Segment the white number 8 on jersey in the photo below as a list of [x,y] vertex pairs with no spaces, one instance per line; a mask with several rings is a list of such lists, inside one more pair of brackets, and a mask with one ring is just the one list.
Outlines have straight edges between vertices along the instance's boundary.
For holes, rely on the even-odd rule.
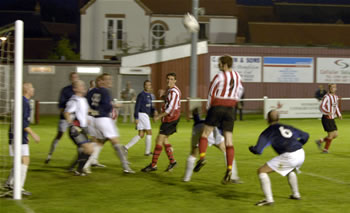
[[279,129],[282,136],[286,138],[291,138],[293,135],[292,131],[290,129],[286,129],[282,126],[280,126]]

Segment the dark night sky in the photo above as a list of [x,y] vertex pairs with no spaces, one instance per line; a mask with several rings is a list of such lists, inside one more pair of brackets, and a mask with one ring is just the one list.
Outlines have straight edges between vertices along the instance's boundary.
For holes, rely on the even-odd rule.
[[[78,22],[79,14],[79,0],[39,0],[41,7],[41,15],[43,20],[52,22],[53,21],[57,22],[74,23]],[[29,11],[33,11],[37,0],[0,0],[0,11],[7,10]]]

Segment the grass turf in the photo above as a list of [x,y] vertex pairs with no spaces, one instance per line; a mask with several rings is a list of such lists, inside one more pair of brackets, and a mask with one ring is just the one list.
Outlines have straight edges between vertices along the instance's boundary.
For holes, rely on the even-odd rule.
[[[321,126],[321,121],[317,119],[285,119],[280,122],[290,124],[307,132],[312,136],[304,147],[306,154],[306,159],[302,169],[302,173],[298,175],[299,187],[302,197],[301,201],[289,200],[290,190],[286,178],[274,173],[270,175],[275,202],[275,206],[263,207],[257,207],[253,204],[263,198],[256,172],[257,168],[276,155],[271,147],[266,148],[261,156],[252,155],[248,150],[248,146],[255,144],[259,135],[267,126],[261,115],[246,115],[244,121],[235,123],[234,134],[234,142],[239,175],[245,184],[233,185],[221,185],[220,181],[224,177],[225,169],[223,154],[214,148],[208,148],[207,157],[208,163],[200,172],[193,175],[192,181],[188,183],[182,182],[186,161],[190,148],[190,142],[192,123],[182,119],[178,126],[178,132],[170,137],[178,165],[173,172],[168,173],[164,172],[168,164],[168,160],[163,150],[159,160],[158,171],[148,174],[143,173],[139,170],[151,162],[151,157],[143,157],[144,145],[143,139],[129,150],[129,158],[132,168],[138,173],[133,174],[122,174],[121,166],[109,142],[104,147],[100,156],[100,162],[108,166],[105,168],[93,168],[93,173],[85,177],[74,176],[66,170],[76,152],[76,148],[66,135],[60,142],[49,165],[44,164],[52,139],[56,135],[57,116],[51,116],[41,117],[41,124],[31,126],[41,136],[41,141],[38,145],[31,141],[31,161],[25,186],[26,190],[30,191],[34,194],[29,197],[23,197],[22,201],[0,198],[0,213],[9,213],[33,212],[40,213],[78,213],[121,212],[135,213],[180,212],[184,213],[191,212],[301,212],[350,212],[350,139],[348,132],[350,128],[349,116],[345,116],[345,120],[336,120],[340,135],[331,145],[330,154],[320,154],[313,140],[326,136]],[[122,143],[126,144],[137,132],[132,124],[125,124],[118,122]],[[153,143],[158,132],[159,122],[153,125]],[[5,177],[4,170],[1,175]]]

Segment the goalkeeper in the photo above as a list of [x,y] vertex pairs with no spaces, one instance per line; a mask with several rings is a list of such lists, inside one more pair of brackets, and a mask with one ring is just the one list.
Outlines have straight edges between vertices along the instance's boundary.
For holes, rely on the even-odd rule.
[[89,139],[87,135],[88,119],[87,120],[88,114],[89,106],[87,101],[85,97],[86,91],[85,83],[81,80],[77,80],[72,83],[74,94],[69,100],[64,111],[64,119],[68,122],[69,126],[69,133],[70,137],[77,146],[78,148],[78,168],[75,174],[81,176],[85,176],[86,174],[83,170],[85,164],[89,158],[91,154],[93,149]]

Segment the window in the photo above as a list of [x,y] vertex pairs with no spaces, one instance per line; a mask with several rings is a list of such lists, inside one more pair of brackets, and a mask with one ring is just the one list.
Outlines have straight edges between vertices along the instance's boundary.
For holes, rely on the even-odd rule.
[[124,20],[119,18],[107,18],[106,21],[106,32],[105,30],[106,37],[105,41],[106,41],[105,45],[106,45],[105,49],[108,50],[114,50],[121,49],[123,45],[124,37]]
[[201,40],[208,40],[209,36],[208,37],[209,31],[209,23],[199,23],[200,25],[200,29],[198,33],[198,38]]
[[161,23],[156,23],[151,26],[152,39],[152,49],[157,49],[165,46],[165,37],[166,31],[167,29],[165,25]]

